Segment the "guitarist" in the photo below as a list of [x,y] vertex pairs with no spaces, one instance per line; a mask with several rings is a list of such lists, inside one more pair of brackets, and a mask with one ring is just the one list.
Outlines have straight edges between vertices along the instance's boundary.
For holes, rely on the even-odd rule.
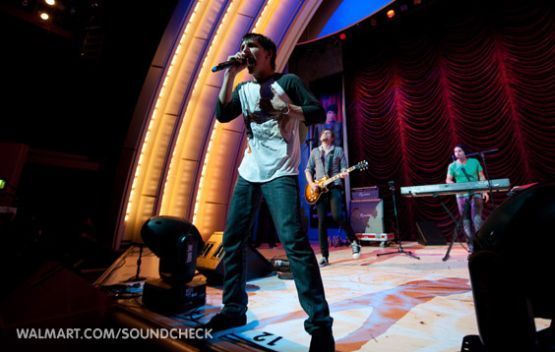
[[[348,239],[351,243],[352,255],[354,259],[358,259],[360,255],[360,251],[361,247],[349,222],[347,221],[343,207],[344,197],[343,184],[340,178],[328,187],[328,192],[323,193],[316,204],[318,217],[318,228],[319,240],[322,258],[319,263],[322,267],[329,264],[329,254],[327,230],[325,222],[325,218],[328,207],[331,209],[333,220],[345,230]],[[324,177],[329,177],[339,174],[342,179],[348,176],[348,173],[344,171],[347,167],[346,159],[342,148],[334,145],[335,136],[333,131],[329,129],[324,129],[321,133],[320,138],[321,144],[318,148],[314,148],[311,152],[305,171],[306,178],[309,186],[316,191],[319,187],[316,181]]]

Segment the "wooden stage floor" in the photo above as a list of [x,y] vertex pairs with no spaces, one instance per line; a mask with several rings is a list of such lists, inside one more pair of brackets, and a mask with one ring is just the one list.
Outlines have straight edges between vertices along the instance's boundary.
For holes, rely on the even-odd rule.
[[[402,253],[382,256],[376,254],[397,251],[396,245],[384,248],[363,245],[360,259],[351,259],[350,247],[331,248],[330,265],[321,269],[327,297],[334,320],[333,328],[337,351],[408,351],[449,352],[460,351],[463,337],[478,334],[472,294],[467,266],[467,250],[457,242],[453,247],[449,260],[442,262],[447,246],[422,246],[414,242],[403,243],[404,248],[419,256],[418,260]],[[304,331],[303,324],[306,315],[299,305],[293,281],[280,279],[273,275],[248,282],[249,307],[248,322],[246,326],[218,337],[209,344],[199,349],[206,350],[244,351],[248,350],[307,351],[311,337]],[[143,319],[154,321],[156,326],[180,327],[205,322],[221,308],[221,287],[207,287],[207,304],[188,314],[168,317],[146,312],[135,299],[120,302],[124,311]],[[124,265],[107,277],[104,284],[114,283],[123,278],[128,278],[134,274],[135,265]],[[142,276],[157,276],[157,258],[151,254],[143,259]],[[284,254],[280,246],[273,248],[263,248],[258,250],[268,259]],[[537,319],[537,329],[548,327],[549,321]],[[136,250],[126,258],[126,264],[134,264]]]

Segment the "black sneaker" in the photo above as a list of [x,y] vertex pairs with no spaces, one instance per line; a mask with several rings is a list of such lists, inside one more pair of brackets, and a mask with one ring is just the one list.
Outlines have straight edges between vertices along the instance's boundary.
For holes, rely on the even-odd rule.
[[319,265],[322,267],[329,265],[329,262],[327,257],[322,257],[320,261],[319,260]]
[[240,315],[230,315],[220,312],[211,318],[208,323],[206,323],[203,327],[207,329],[212,329],[212,332],[215,332],[229,329],[240,326],[246,325],[247,319],[246,314]]
[[335,352],[335,343],[333,335],[331,329],[318,329],[312,333],[310,345],[309,352]]

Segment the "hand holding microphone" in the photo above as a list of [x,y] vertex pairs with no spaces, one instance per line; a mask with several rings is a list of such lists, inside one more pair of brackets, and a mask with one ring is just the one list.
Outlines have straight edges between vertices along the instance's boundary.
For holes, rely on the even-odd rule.
[[238,72],[247,67],[248,64],[254,63],[254,59],[251,57],[247,57],[243,52],[239,52],[232,56],[228,57],[228,60],[220,63],[212,68],[212,72],[217,72],[229,68],[235,68],[237,73]]

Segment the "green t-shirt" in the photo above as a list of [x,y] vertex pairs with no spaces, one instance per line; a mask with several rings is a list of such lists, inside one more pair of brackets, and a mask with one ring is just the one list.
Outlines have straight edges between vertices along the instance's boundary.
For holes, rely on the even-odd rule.
[[[479,181],[480,179],[479,173],[483,170],[478,160],[473,158],[467,158],[466,163],[461,165],[457,160],[451,163],[448,168],[448,175],[451,175],[457,183]],[[457,196],[464,196],[464,194],[460,194],[462,195]]]
[[479,173],[483,170],[478,160],[474,158],[468,158],[465,164],[460,164],[457,160],[451,163],[448,168],[448,175],[452,175],[456,183],[467,182],[473,182],[479,180]]

